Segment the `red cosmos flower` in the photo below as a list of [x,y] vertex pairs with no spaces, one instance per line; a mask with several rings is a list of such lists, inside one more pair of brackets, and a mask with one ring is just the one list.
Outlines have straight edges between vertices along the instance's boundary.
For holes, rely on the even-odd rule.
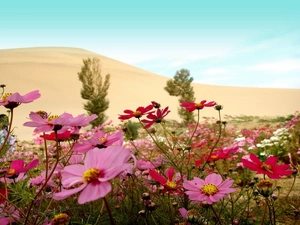
[[152,104],[145,107],[139,107],[135,110],[137,111],[128,110],[124,110],[124,113],[128,114],[126,115],[119,115],[119,118],[118,119],[122,120],[126,120],[132,118],[132,117],[139,118],[144,115],[150,113],[149,111],[153,109],[153,105]]
[[168,192],[169,193],[176,193],[181,194],[185,193],[180,189],[184,188],[178,184],[183,180],[182,176],[177,182],[173,181],[174,172],[174,168],[172,166],[171,168],[165,171],[165,175],[166,175],[168,179],[156,172],[155,170],[149,169],[149,175],[154,179],[160,183],[164,188],[164,190],[162,190],[162,193]]
[[[70,130],[66,130],[66,131],[62,133],[58,133],[57,135],[57,139],[58,141],[62,141],[67,139],[70,138],[71,134],[71,131]],[[56,141],[56,136],[55,132],[51,132],[50,134],[40,135],[40,137],[45,138],[47,140]]]
[[269,156],[266,160],[265,162],[261,162],[258,157],[254,154],[250,154],[250,160],[244,159],[242,159],[243,166],[250,169],[251,170],[256,171],[257,174],[266,174],[269,178],[274,179],[279,179],[282,177],[280,176],[290,175],[295,171],[291,170],[289,169],[291,169],[290,165],[284,164],[280,165],[276,165],[278,160],[278,158],[274,156]]
[[9,178],[13,178],[17,177],[20,173],[22,173],[26,172],[35,167],[39,164],[39,159],[35,159],[29,163],[25,166],[24,160],[18,159],[11,162],[10,168],[6,169],[7,173],[6,176]]
[[207,160],[211,162],[212,161],[216,161],[220,159],[227,159],[229,158],[231,154],[233,154],[237,152],[239,148],[237,145],[236,147],[230,148],[224,148],[224,149],[222,148],[218,150],[213,152]]
[[140,122],[142,122],[148,124],[143,128],[147,128],[146,129],[150,127],[155,123],[161,123],[163,119],[170,111],[170,109],[169,111],[167,106],[164,110],[163,108],[163,110],[158,108],[156,112],[156,114],[155,114],[152,112],[147,115],[147,118],[151,120],[149,120],[145,119]]
[[0,100],[0,107],[2,104],[5,108],[12,109],[18,106],[22,103],[29,103],[39,98],[41,95],[38,90],[37,90],[30,92],[22,96],[17,92],[12,94],[13,93],[5,93]]
[[204,100],[199,103],[191,102],[182,102],[180,106],[185,108],[190,112],[191,112],[197,109],[198,110],[200,110],[204,108],[205,107],[211,107],[216,105],[216,103],[217,102],[213,101],[206,103],[208,101]]

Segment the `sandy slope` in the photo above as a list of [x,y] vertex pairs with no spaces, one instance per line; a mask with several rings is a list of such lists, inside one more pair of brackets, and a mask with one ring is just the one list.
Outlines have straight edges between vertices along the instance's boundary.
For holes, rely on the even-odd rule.
[[[60,114],[64,112],[68,112],[77,115],[85,112],[83,109],[83,101],[80,96],[81,83],[78,79],[78,73],[82,65],[82,59],[90,57],[99,57],[101,61],[103,75],[111,73],[111,85],[109,91],[110,108],[107,110],[107,114],[114,122],[114,124],[118,124],[118,114],[122,113],[124,109],[134,109],[140,106],[146,106],[153,100],[160,102],[163,106],[169,106],[172,112],[168,116],[169,119],[178,119],[177,113],[178,99],[170,96],[163,89],[168,78],[161,76],[85,50],[73,48],[28,48],[26,49],[16,49],[0,50],[0,83],[7,85],[6,92],[18,92],[23,94],[36,89],[40,90],[42,97],[31,104],[24,104],[16,108],[14,120],[15,132],[20,139],[25,139],[30,140],[32,137],[32,128],[23,127],[22,125],[27,119],[30,111],[44,110],[53,114]],[[210,101],[213,100],[224,106],[223,114],[232,115],[283,116],[293,113],[300,108],[300,89],[275,89],[230,87],[198,84],[194,84],[194,90],[198,101],[205,99]],[[217,116],[216,110],[209,108],[202,111],[202,116]],[[6,108],[0,107],[0,113],[6,113]]]

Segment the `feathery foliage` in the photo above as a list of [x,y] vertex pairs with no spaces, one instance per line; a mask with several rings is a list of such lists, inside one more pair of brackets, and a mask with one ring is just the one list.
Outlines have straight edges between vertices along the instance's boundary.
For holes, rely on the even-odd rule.
[[[169,79],[166,84],[165,90],[170,94],[168,95],[179,97],[179,103],[184,102],[194,102],[195,100],[193,88],[191,85],[192,81],[193,83],[193,79],[194,78],[190,77],[190,71],[186,69],[182,69],[178,71],[177,71],[173,79]],[[178,109],[178,113],[184,124],[195,122],[195,119],[193,113],[194,112],[190,112],[181,107],[179,108]]]
[[101,66],[99,58],[89,58],[87,59],[83,59],[83,65],[80,72],[78,74],[79,80],[82,82],[81,97],[88,101],[84,104],[84,108],[88,113],[90,115],[94,114],[99,115],[97,119],[92,121],[91,123],[93,127],[97,126],[105,122],[107,118],[105,112],[109,107],[109,101],[107,98],[108,91],[110,84],[110,74],[106,75],[104,81],[101,72]]

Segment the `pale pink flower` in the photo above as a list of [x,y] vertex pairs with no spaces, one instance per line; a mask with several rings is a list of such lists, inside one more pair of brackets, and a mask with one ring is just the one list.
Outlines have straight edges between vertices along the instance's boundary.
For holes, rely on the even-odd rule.
[[64,113],[64,118],[67,119],[67,123],[65,125],[69,126],[72,130],[72,133],[78,133],[81,127],[84,127],[89,125],[89,123],[99,117],[95,114],[89,115],[91,116],[86,117],[85,114],[81,114],[75,117],[73,117],[73,115],[68,113]]
[[14,224],[12,223],[17,222],[20,217],[19,212],[15,207],[5,202],[6,203],[1,204],[0,207],[0,225],[5,225]]
[[121,146],[123,143],[123,136],[122,131],[120,131],[116,132],[111,135],[103,132],[104,131],[98,130],[94,135],[94,136],[87,140],[83,140],[79,141],[74,145],[73,150],[74,151],[83,153],[88,151],[96,147],[99,148],[105,148],[108,146],[113,145],[117,145]]
[[67,124],[67,118],[65,118],[65,115],[68,117],[68,115],[66,114],[61,114],[63,115],[57,116],[43,117],[40,113],[32,112],[29,115],[31,121],[26,122],[22,125],[30,127],[36,127],[34,131],[35,133],[38,132],[47,132],[55,130],[56,131],[61,130],[62,127]]
[[231,187],[234,181],[228,178],[223,182],[221,175],[212,173],[207,176],[204,180],[197,177],[194,177],[194,179],[189,181],[189,180],[184,181],[183,185],[187,190],[185,193],[189,196],[190,200],[205,202],[208,204],[212,204],[217,201],[228,196],[226,195],[235,191],[235,189]]
[[76,193],[81,192],[78,198],[78,203],[82,204],[102,198],[106,196],[110,192],[112,188],[109,182],[112,179],[118,176],[119,174],[133,166],[127,162],[132,156],[130,151],[121,146],[109,146],[101,150],[95,148],[87,152],[84,160],[84,164],[70,165],[65,167],[62,171],[62,182],[63,188],[67,188],[61,192],[53,194],[53,198],[56,200],[61,200],[66,198]]
[[5,108],[12,109],[18,106],[22,103],[29,103],[39,98],[41,95],[38,90],[37,90],[30,92],[22,96],[17,92],[12,94],[13,93],[5,93],[0,100],[0,107],[2,104]]

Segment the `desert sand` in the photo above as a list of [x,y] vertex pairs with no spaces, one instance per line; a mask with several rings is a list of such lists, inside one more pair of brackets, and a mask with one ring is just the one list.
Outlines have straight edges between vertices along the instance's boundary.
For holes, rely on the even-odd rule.
[[[110,58],[81,49],[73,48],[64,48],[45,47],[41,48],[8,49],[0,50],[0,84],[6,84],[5,92],[18,92],[22,95],[34,90],[40,90],[41,98],[29,104],[22,104],[14,110],[14,133],[21,140],[31,140],[33,128],[23,126],[24,122],[29,121],[28,116],[31,111],[43,110],[53,114],[70,113],[75,116],[79,114],[86,113],[83,107],[84,100],[80,96],[81,83],[78,79],[78,73],[83,65],[82,60],[91,57],[98,57],[101,61],[102,75],[111,74],[111,79],[108,97],[110,101],[110,105],[106,113],[115,125],[121,124],[117,117],[126,109],[134,110],[139,106],[147,106],[153,100],[161,103],[162,107],[169,106],[171,112],[167,118],[178,120],[177,109],[179,105],[177,97],[170,96],[163,88],[169,78],[143,70]],[[300,89],[253,88],[208,85],[193,83],[197,102],[203,100],[214,101],[225,106],[221,114],[228,115],[277,116],[284,116],[293,114],[300,109]],[[217,111],[212,108],[207,108],[201,111],[201,117],[218,117]],[[0,113],[6,113],[6,108],[0,106]]]

